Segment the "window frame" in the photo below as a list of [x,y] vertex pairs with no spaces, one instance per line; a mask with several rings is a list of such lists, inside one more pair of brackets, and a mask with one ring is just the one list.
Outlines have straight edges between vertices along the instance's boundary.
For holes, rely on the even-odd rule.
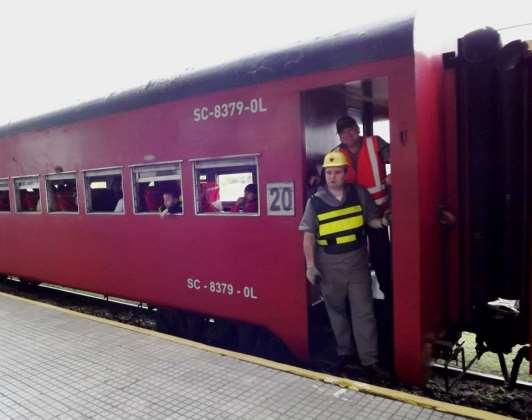
[[[69,215],[79,215],[80,213],[79,196],[79,192],[78,171],[64,171],[66,172],[51,173],[43,175],[44,179],[44,183],[46,192],[46,213],[52,215],[62,215],[60,214]],[[47,182],[49,176],[60,175],[68,175],[71,174],[74,176],[71,178],[63,178],[66,179],[74,179],[76,188],[76,202],[78,210],[76,211],[50,211],[50,204],[48,186]],[[42,203],[41,205],[41,211],[42,209]]]
[[[259,159],[261,155],[260,153],[249,153],[251,154],[229,155],[210,157],[189,159],[191,166],[193,181],[194,205],[194,212],[195,216],[234,217],[257,217],[261,215],[261,205],[260,182],[260,170]],[[220,161],[232,159],[244,159],[247,158],[253,158],[254,160],[256,170],[257,200],[257,213],[215,212],[207,212],[201,213],[199,212],[198,193],[198,188],[196,174],[196,164],[200,162],[213,161]]]
[[178,164],[180,171],[180,183],[182,202],[181,200],[181,205],[182,213],[176,213],[175,216],[184,216],[185,212],[185,204],[183,186],[183,160],[177,160],[154,162],[135,164],[129,165],[131,181],[133,215],[138,216],[161,216],[161,213],[157,212],[136,212],[137,204],[136,206],[137,196],[135,174],[135,169],[137,168],[159,166],[175,164]]
[[[13,181],[13,188],[15,201],[14,206],[14,210],[16,214],[33,215],[43,215],[43,198],[41,184],[41,178],[39,174],[33,174],[31,175],[25,175],[10,177]],[[19,205],[20,200],[17,194],[18,189],[17,188],[16,181],[20,179],[26,179],[28,178],[37,178],[38,183],[39,187],[39,200],[41,204],[41,208],[40,211],[36,210],[37,211],[25,211],[19,210]]]
[[8,193],[9,203],[9,210],[0,210],[0,214],[9,214],[13,212],[13,208],[12,204],[13,200],[12,201],[11,184],[11,179],[8,177],[2,177],[1,179],[0,177],[0,182],[1,182],[5,181],[6,183]]
[[[126,215],[125,199],[124,180],[124,166],[113,166],[109,167],[105,167],[86,169],[79,171],[82,175],[83,181],[83,189],[85,206],[84,207],[86,216],[92,215],[99,216],[103,215],[112,216],[122,216]],[[91,188],[90,187],[90,183],[87,185],[87,173],[90,172],[106,171],[116,170],[120,171],[121,181],[121,185],[124,202],[124,210],[121,212],[113,212],[115,211],[106,212],[98,211],[100,212],[89,211],[87,191],[87,187]]]

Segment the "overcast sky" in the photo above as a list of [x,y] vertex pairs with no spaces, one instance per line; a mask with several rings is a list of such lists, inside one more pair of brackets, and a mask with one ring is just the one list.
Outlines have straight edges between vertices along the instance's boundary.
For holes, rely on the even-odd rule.
[[[279,0],[191,1],[46,0],[5,0],[0,11],[0,125],[30,117],[144,84],[151,80],[171,77],[186,71],[202,68],[251,54],[342,31],[359,25],[407,14],[415,9],[419,0],[381,1],[329,0],[316,2]],[[462,11],[464,1],[447,1],[447,15],[437,12],[437,23],[456,26],[459,21],[479,21],[493,24],[494,15],[501,26],[532,22],[532,1],[509,0],[504,2],[505,8],[494,13],[486,9],[484,0],[475,6],[470,4],[465,16],[455,13],[459,4]]]

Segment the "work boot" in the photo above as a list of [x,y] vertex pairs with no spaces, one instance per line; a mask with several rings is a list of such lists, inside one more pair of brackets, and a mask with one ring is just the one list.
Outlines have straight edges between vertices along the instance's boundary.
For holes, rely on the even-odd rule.
[[338,358],[334,364],[332,369],[335,374],[340,374],[345,370],[346,366],[350,363],[352,359],[352,355],[340,355],[342,356],[338,356]]
[[368,379],[373,380],[379,382],[390,382],[392,378],[389,372],[380,367],[378,363],[374,363],[373,365],[363,366],[364,372]]

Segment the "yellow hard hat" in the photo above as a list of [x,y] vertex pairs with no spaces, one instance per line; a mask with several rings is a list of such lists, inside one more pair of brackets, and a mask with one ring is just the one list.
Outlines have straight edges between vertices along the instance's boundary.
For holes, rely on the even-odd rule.
[[348,164],[347,160],[343,153],[338,151],[334,151],[326,154],[324,158],[322,168],[334,167],[347,166]]

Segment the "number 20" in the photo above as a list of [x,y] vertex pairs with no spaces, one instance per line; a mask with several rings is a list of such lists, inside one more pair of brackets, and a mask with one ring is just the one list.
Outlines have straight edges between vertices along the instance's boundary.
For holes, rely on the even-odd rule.
[[270,211],[288,211],[292,210],[292,190],[287,187],[282,188],[271,188],[269,194],[273,196],[270,207]]

